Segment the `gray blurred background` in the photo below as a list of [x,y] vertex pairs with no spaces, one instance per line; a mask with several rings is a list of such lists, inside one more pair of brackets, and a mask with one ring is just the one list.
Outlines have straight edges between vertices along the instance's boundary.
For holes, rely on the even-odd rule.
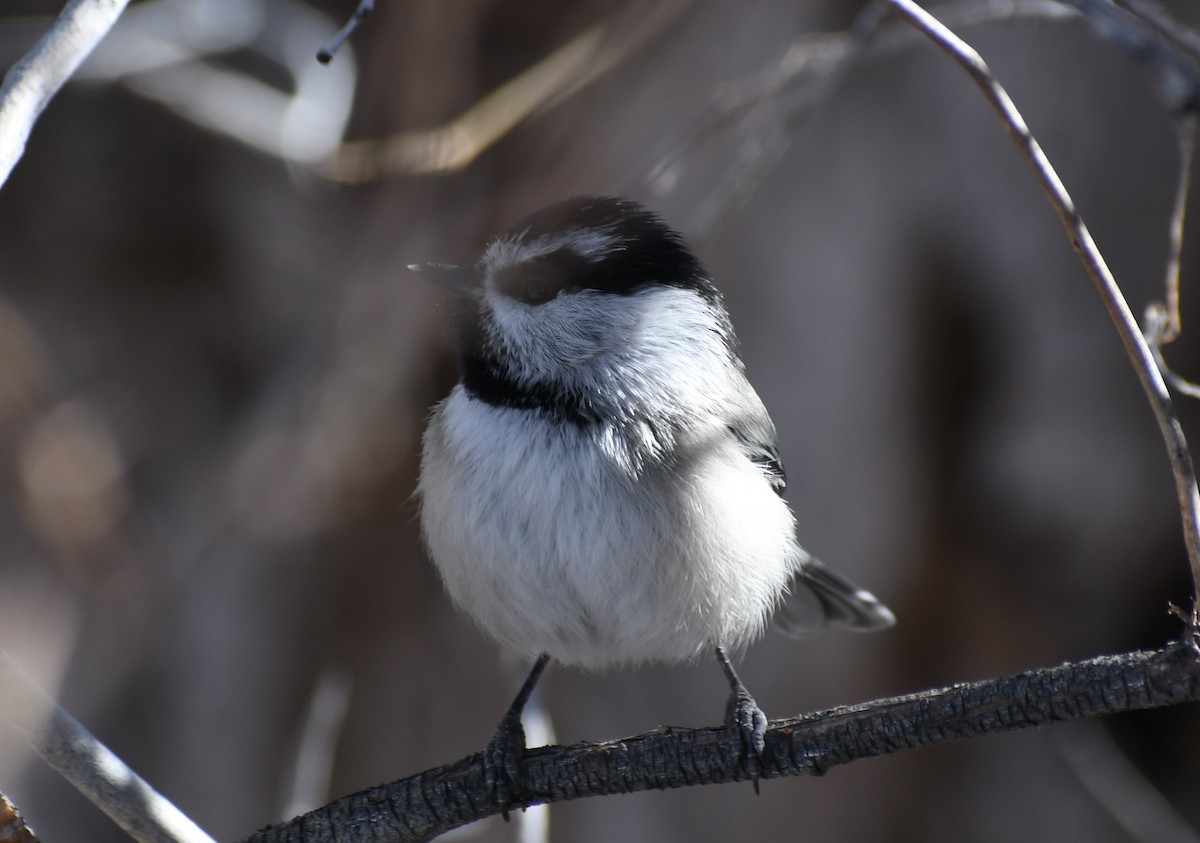
[[[216,838],[232,841],[298,810],[481,750],[522,673],[450,606],[420,546],[412,497],[424,413],[454,382],[447,296],[402,269],[413,260],[472,261],[487,238],[538,206],[585,191],[642,199],[686,233],[725,291],[751,375],[776,421],[803,544],[876,592],[899,616],[895,630],[872,636],[830,635],[799,644],[770,634],[743,657],[741,674],[770,718],[1162,642],[1179,629],[1166,607],[1190,598],[1170,471],[1153,418],[1106,314],[1034,180],[975,87],[940,51],[909,37],[836,65],[838,43],[813,36],[847,29],[862,0],[637,3],[468,0],[384,2],[330,69],[307,59],[354,8],[353,2],[232,3],[217,19],[260,8],[260,42],[297,44],[318,87],[340,77],[353,94],[348,139],[437,128],[577,36],[610,26],[608,70],[545,106],[454,172],[396,172],[348,185],[202,126],[150,74],[69,84],[46,111],[0,200],[0,644],[131,765]],[[1097,798],[1082,780],[1124,755],[1194,828],[1200,827],[1200,715],[1188,708],[1007,735],[857,763],[813,779],[653,793],[554,805],[550,840],[1112,841],[1172,839],[1159,817],[1122,829],[1123,798]],[[1178,159],[1172,118],[1148,71],[1075,18],[1005,19],[961,29],[994,67],[1057,167],[1137,313],[1159,296]],[[562,743],[720,721],[726,688],[715,663],[594,675],[551,670],[543,699]],[[46,841],[126,839],[0,726],[0,784]],[[16,1],[0,18],[0,57],[7,66],[33,42],[59,4]],[[1194,224],[1184,254],[1184,335],[1168,356],[1183,374],[1200,375]],[[290,90],[299,84],[259,50],[236,45],[206,59],[210,66]],[[257,106],[216,89],[217,122],[229,130]],[[461,839],[510,840],[518,829],[495,820],[465,830]],[[1190,27],[1200,26],[1200,6],[1181,0],[1163,5]],[[1200,414],[1183,405],[1185,429],[1200,442]],[[136,39],[114,51],[121,60],[139,59]],[[974,5],[1004,19],[1004,4]]]

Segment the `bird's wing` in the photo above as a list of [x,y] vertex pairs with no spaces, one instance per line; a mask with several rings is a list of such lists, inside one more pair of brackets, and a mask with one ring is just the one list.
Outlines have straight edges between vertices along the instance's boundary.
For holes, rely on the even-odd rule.
[[[802,555],[790,585],[790,592],[774,618],[774,625],[789,636],[804,636],[825,627],[832,626],[861,631],[870,631],[891,627],[896,622],[893,613],[869,592],[801,550]],[[747,457],[760,468],[776,492],[782,496],[786,486],[786,475],[779,455],[776,429],[757,396],[751,392],[755,411],[747,413],[729,425],[729,430],[739,443]]]
[[773,423],[758,399],[757,395],[753,395],[756,412],[746,413],[728,425],[728,429],[738,442],[746,456],[761,470],[774,490],[782,497],[787,483],[786,473],[779,454],[776,429]]

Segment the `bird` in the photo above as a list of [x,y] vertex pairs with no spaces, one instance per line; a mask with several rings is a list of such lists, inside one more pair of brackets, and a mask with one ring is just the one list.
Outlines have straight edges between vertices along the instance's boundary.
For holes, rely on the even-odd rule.
[[549,662],[590,671],[655,662],[680,664],[714,653],[730,688],[724,724],[757,791],[768,722],[730,661],[772,624],[797,637],[831,626],[869,632],[894,625],[894,614],[877,598],[805,551],[797,541],[795,516],[783,497],[786,481],[774,424],[749,380],[723,296],[681,234],[636,200],[581,195],[535,211],[489,242],[475,264],[413,263],[408,269],[457,293],[456,336],[461,379],[431,411],[425,428],[417,492],[423,541],[452,601],[505,649],[533,660],[532,668],[484,752],[485,787],[505,817],[522,794],[519,760],[526,747],[521,712]]

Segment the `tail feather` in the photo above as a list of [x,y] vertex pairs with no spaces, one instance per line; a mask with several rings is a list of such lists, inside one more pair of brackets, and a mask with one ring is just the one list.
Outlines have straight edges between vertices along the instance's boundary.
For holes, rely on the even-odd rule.
[[810,557],[793,577],[790,594],[774,618],[775,625],[786,634],[798,637],[808,635],[828,626],[840,627],[856,631],[873,631],[888,628],[895,624],[895,615],[872,594],[845,577]]

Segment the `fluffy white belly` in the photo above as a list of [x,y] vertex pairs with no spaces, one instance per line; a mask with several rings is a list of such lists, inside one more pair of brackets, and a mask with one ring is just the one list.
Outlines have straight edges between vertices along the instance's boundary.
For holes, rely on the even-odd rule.
[[425,435],[420,484],[423,530],[431,555],[453,600],[504,646],[527,655],[545,652],[562,663],[588,668],[651,660],[686,661],[716,645],[738,649],[760,634],[800,561],[791,511],[723,428],[675,445],[678,458],[670,465],[635,466],[628,443],[590,429],[549,422],[536,413],[495,407],[471,398],[459,387],[435,410]]

